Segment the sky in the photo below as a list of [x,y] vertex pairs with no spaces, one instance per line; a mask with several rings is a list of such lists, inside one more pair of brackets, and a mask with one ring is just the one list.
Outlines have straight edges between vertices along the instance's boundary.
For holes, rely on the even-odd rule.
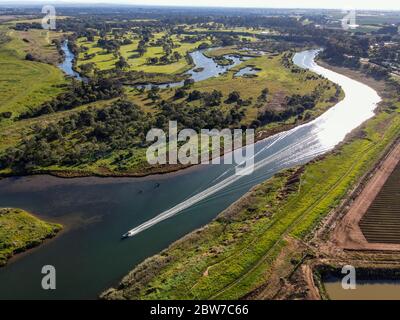
[[[47,0],[48,3],[104,3],[143,5],[196,6],[217,7],[245,7],[268,8],[325,8],[348,9],[369,9],[392,10],[400,10],[400,0],[314,0],[217,0],[219,1],[211,0]],[[0,0],[0,2],[22,2],[26,3],[33,2],[38,2],[38,0]],[[42,3],[47,2],[45,0],[41,1]]]

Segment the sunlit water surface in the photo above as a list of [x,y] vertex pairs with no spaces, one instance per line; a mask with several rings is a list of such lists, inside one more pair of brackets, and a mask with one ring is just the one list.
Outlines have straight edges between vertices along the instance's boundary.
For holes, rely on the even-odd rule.
[[[255,170],[253,174],[238,178],[234,176],[234,165],[203,165],[173,174],[143,178],[90,178],[62,179],[49,176],[39,176],[4,179],[0,181],[0,207],[19,207],[30,211],[45,219],[63,223],[66,230],[55,239],[12,260],[8,266],[0,269],[0,299],[13,298],[58,299],[73,298],[94,299],[104,289],[115,284],[131,269],[146,258],[158,252],[187,233],[207,223],[251,188],[283,169],[304,163],[330,150],[344,138],[346,134],[372,116],[373,111],[380,99],[376,92],[367,86],[316,65],[313,61],[317,51],[306,51],[295,55],[294,60],[298,66],[310,69],[341,85],[346,94],[345,99],[314,121],[271,137],[256,144]],[[127,240],[119,240],[123,233],[182,204],[186,204],[184,209]],[[47,291],[41,289],[41,266],[50,264],[57,268],[57,290]],[[224,187],[215,192],[215,185],[223,183]],[[207,194],[203,199],[199,199],[198,194]]]

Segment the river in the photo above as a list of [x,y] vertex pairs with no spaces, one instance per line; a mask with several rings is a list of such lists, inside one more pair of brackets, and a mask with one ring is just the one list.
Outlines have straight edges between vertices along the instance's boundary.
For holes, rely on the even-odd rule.
[[[195,197],[201,192],[207,192],[213,186],[231,177],[235,171],[233,165],[201,165],[177,173],[140,178],[88,178],[62,179],[44,175],[39,176],[4,179],[0,181],[0,207],[19,207],[32,212],[45,219],[63,223],[67,230],[53,240],[27,254],[22,254],[0,270],[0,299],[14,298],[57,299],[94,299],[104,289],[115,284],[131,269],[146,258],[160,251],[187,233],[207,223],[255,185],[265,180],[282,169],[305,163],[330,150],[344,138],[346,134],[372,116],[375,108],[380,99],[377,93],[368,86],[316,65],[314,61],[317,50],[295,54],[294,61],[299,67],[308,68],[341,85],[346,94],[344,99],[317,119],[309,123],[271,137],[257,143],[255,160],[257,169],[254,173],[236,180],[217,192],[210,193],[206,199],[199,200]],[[173,217],[163,221],[127,240],[119,240],[122,234],[133,227],[137,226],[185,201],[191,201],[192,205]],[[54,265],[57,271],[57,289],[53,291],[41,290],[41,267],[48,264]]]
[[[223,66],[216,63],[213,59],[208,57],[203,54],[205,50],[197,50],[189,54],[193,62],[194,67],[183,74],[187,75],[196,82],[206,80],[210,78],[219,76],[246,60],[250,59],[251,57],[244,56],[226,55],[224,57],[232,62],[231,64]],[[62,44],[61,49],[64,55],[64,61],[57,66],[67,75],[73,77],[79,80],[86,80],[79,73],[74,70],[73,65],[75,56],[68,46],[68,40],[65,40]],[[137,85],[137,87],[144,87],[148,89],[154,86],[161,88],[169,88],[183,86],[184,80],[179,82],[173,82],[156,85],[149,83],[150,84]],[[242,73],[245,74],[247,69]]]
[[[234,67],[238,65],[244,61],[250,59],[250,57],[242,56],[243,57],[238,57],[234,55],[224,55],[224,57],[232,62],[231,64],[222,66],[216,63],[213,59],[206,56],[202,53],[206,50],[197,50],[189,54],[193,62],[194,67],[183,74],[190,76],[189,79],[191,79],[195,82],[203,81],[213,77],[217,77],[223,74]],[[185,85],[183,80],[179,82],[167,83],[158,85],[148,84],[142,85],[138,85],[138,87],[144,87],[148,89],[154,86],[161,88],[171,88]]]
[[73,64],[75,56],[74,55],[70,50],[68,46],[68,40],[66,40],[62,43],[61,48],[62,52],[63,50],[64,56],[64,61],[60,64],[58,66],[64,73],[79,80],[83,80],[85,78],[82,78],[80,74],[73,69]]

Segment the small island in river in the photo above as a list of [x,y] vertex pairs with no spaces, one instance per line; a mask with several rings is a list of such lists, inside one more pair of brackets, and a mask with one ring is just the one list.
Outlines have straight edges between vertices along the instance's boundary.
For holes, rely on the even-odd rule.
[[5,265],[8,259],[9,259],[15,254],[37,246],[47,239],[54,237],[62,228],[60,224],[49,223],[39,219],[31,214],[21,209],[7,208],[0,208],[0,267]]

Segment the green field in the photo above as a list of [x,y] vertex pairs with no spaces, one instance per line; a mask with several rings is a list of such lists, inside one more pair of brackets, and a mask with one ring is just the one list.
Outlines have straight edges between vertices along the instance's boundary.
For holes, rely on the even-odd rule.
[[[290,68],[284,67],[281,61],[283,55],[265,55],[245,61],[225,74],[218,77],[199,82],[187,89],[187,94],[195,90],[206,93],[216,90],[220,91],[223,96],[221,103],[217,108],[227,115],[233,108],[237,108],[236,104],[226,102],[228,95],[233,91],[240,93],[241,99],[248,102],[246,106],[240,108],[245,115],[240,124],[249,126],[257,118],[258,114],[268,108],[272,110],[281,110],[286,97],[296,94],[303,95],[311,94],[317,90],[320,94],[316,107],[307,111],[309,120],[318,116],[334,104],[330,99],[335,95],[336,87],[330,82],[307,71],[297,72],[292,72]],[[122,156],[126,157],[127,150],[113,152],[97,160],[74,166],[54,165],[47,167],[39,167],[34,170],[77,175],[87,174],[110,175],[129,175],[142,174],[154,169],[147,163],[145,155],[145,148],[134,148],[131,155],[124,159],[124,171],[120,173],[120,167],[118,159]],[[109,105],[112,101],[100,101],[65,112],[60,112],[36,118],[19,121],[3,127],[1,134],[3,138],[0,143],[0,152],[11,146],[18,146],[22,139],[29,137],[33,134],[36,125],[54,123],[64,117],[88,108],[89,106],[99,108]],[[135,89],[126,88],[127,99],[133,102],[150,115],[157,115],[160,111],[159,107],[147,97],[147,92],[141,93]],[[259,128],[259,130],[278,130],[303,123],[303,118],[293,117],[283,121],[270,123]],[[175,89],[163,89],[159,93],[160,99],[176,103],[183,103],[189,107],[196,107],[201,105],[200,100],[189,102],[184,99],[174,99]],[[260,69],[256,77],[234,77],[235,73],[245,66],[250,66]],[[257,98],[266,87],[269,91],[267,100],[260,102]],[[7,175],[12,173],[8,168],[0,172]]]
[[[282,63],[283,54],[270,54],[252,58],[242,63],[224,74],[196,83],[185,91],[187,95],[196,90],[205,94],[217,90],[223,95],[218,108],[226,117],[233,110],[239,110],[243,115],[239,125],[250,126],[265,110],[277,112],[284,110],[285,98],[294,95],[311,95],[318,92],[319,96],[316,107],[299,116],[294,116],[283,121],[270,122],[258,128],[259,131],[271,133],[302,123],[318,116],[334,104],[331,99],[335,94],[337,89],[332,83],[307,71],[294,72],[291,68]],[[60,37],[60,33],[52,33],[48,36],[41,31],[32,29],[26,32],[7,31],[11,40],[1,45],[4,61],[10,61],[9,67],[2,69],[5,78],[15,78],[8,85],[9,96],[2,95],[4,102],[0,107],[0,111],[12,111],[14,118],[29,107],[35,107],[53,98],[63,90],[58,86],[65,83],[62,72],[53,66],[37,62],[29,62],[23,59],[26,53],[36,43],[35,51],[47,57],[55,49],[48,46],[48,39]],[[128,150],[117,150],[103,155],[100,159],[96,159],[72,166],[56,164],[44,167],[40,166],[33,168],[32,172],[48,172],[71,175],[85,175],[89,174],[106,175],[135,175],[161,170],[148,165],[145,155],[146,148],[135,147]],[[154,44],[167,34],[163,32],[155,33],[148,45],[146,53],[141,57],[137,57],[136,50],[139,41],[135,33],[127,32],[122,36],[131,40],[132,44],[122,45],[118,51],[128,62],[131,70],[170,75],[180,73],[190,67],[184,54],[197,48],[202,41],[191,43],[181,41],[185,35],[168,35],[174,44],[173,52],[179,52],[182,57],[178,62],[162,65],[149,65],[145,63],[149,57],[164,55],[163,47]],[[103,100],[80,106],[72,110],[46,115],[36,118],[12,122],[6,119],[0,122],[1,131],[0,152],[4,152],[9,147],[19,147],[24,139],[33,137],[36,127],[53,124],[63,118],[91,107],[102,108],[111,104],[113,100],[107,101]],[[93,63],[101,70],[113,68],[117,58],[114,54],[107,54],[97,46],[98,35],[92,43],[83,37],[77,39],[76,43],[81,49],[87,48],[80,53],[77,65]],[[133,102],[151,117],[156,117],[161,110],[157,103],[150,99],[147,92],[141,92],[135,88],[125,87],[126,99]],[[176,88],[159,90],[159,101],[163,100],[167,102],[184,105],[190,108],[196,108],[202,105],[202,100],[187,101],[186,97],[178,100],[174,97]],[[247,66],[259,69],[257,75],[252,77],[234,77],[235,72]],[[207,54],[211,56],[220,56],[228,53],[241,54],[235,47],[210,50]],[[238,106],[227,101],[229,94],[234,91],[239,92],[241,100],[246,101],[245,106]],[[268,89],[268,96],[264,101],[258,98],[264,89]],[[14,174],[11,168],[6,168],[1,171],[2,175]],[[85,59],[85,54],[95,56],[90,59]],[[20,90],[23,84],[31,89]],[[119,160],[123,156],[123,171]],[[22,38],[31,39],[27,44]],[[106,38],[114,37],[110,32]],[[58,142],[54,142],[54,147],[59,146]],[[14,70],[20,70],[20,75]]]
[[[196,231],[175,243],[158,255],[149,258],[131,272],[122,282],[119,290],[111,290],[106,297],[110,298],[145,299],[238,299],[263,284],[267,285],[278,256],[287,250],[289,239],[304,240],[318,223],[330,212],[365,173],[369,171],[382,156],[386,149],[400,133],[400,102],[393,100],[397,109],[389,108],[380,111],[378,115],[366,123],[359,132],[333,152],[321,159],[308,164],[298,170],[292,169],[279,174],[255,188],[237,204],[228,209],[207,226]],[[293,268],[306,252],[297,252],[286,264]]]
[[[196,83],[186,90],[187,94],[195,90],[206,93],[218,90],[223,96],[219,108],[225,115],[238,106],[225,101],[232,91],[238,92],[242,100],[248,101],[245,107],[239,107],[244,116],[240,124],[249,126],[265,109],[280,110],[285,97],[296,94],[308,95],[318,91],[320,96],[316,107],[308,111],[308,120],[321,114],[333,104],[329,99],[337,92],[333,84],[306,71],[294,72],[282,64],[282,54],[255,57],[242,63],[223,75]],[[0,71],[0,75],[4,80],[0,85],[4,87],[4,93],[0,101],[0,112],[12,111],[12,119],[29,108],[34,108],[58,95],[63,89],[59,86],[67,83],[61,71],[52,65],[24,60],[25,54],[32,51],[43,57],[50,57],[54,54],[55,46],[49,46],[49,39],[58,38],[62,35],[58,33],[48,34],[38,30],[19,32],[2,27],[3,34],[8,34],[9,40],[1,44],[0,53],[3,58],[1,62],[4,66]],[[47,167],[37,167],[32,171],[49,172],[72,175],[92,174],[105,175],[129,175],[142,174],[153,170],[146,161],[145,148],[136,147],[131,150],[131,155],[126,159],[126,150],[113,152],[105,155],[100,159],[73,166],[55,164]],[[129,62],[131,70],[150,72],[169,75],[182,72],[190,67],[184,55],[198,47],[203,41],[192,43],[181,42],[182,36],[170,35],[176,47],[172,50],[179,52],[183,57],[177,62],[165,65],[146,65],[147,57],[163,55],[163,48],[153,44],[166,33],[156,33],[143,57],[130,58],[135,52],[139,40],[130,32],[123,35],[130,38],[134,43],[121,46],[120,53]],[[34,135],[36,126],[48,125],[90,107],[101,108],[111,104],[113,100],[104,100],[80,106],[72,110],[46,115],[36,118],[13,122],[5,119],[0,122],[0,153],[10,147],[18,147],[23,140]],[[92,59],[84,60],[85,53],[80,53],[78,65],[94,62],[99,69],[113,68],[117,58],[112,54],[104,54],[103,49],[96,46],[99,37],[95,37],[93,42],[88,42],[86,38],[79,38],[77,42],[78,46],[88,48],[85,54],[96,54]],[[155,116],[161,111],[155,102],[149,99],[147,92],[141,92],[133,88],[126,87],[126,98],[134,103],[150,116]],[[200,100],[189,102],[184,99],[174,99],[175,89],[163,89],[159,92],[160,100],[176,103],[181,103],[194,108],[200,106]],[[260,130],[278,130],[284,127],[296,125],[303,122],[303,118],[293,117],[281,122],[273,122],[260,128]],[[256,77],[234,77],[235,73],[247,65],[260,69]],[[241,53],[232,47],[209,51],[209,55],[214,56],[230,53]],[[269,91],[268,98],[261,102],[257,98],[266,87]],[[14,174],[10,167],[0,171],[4,175]],[[123,172],[118,160],[121,156],[125,156]],[[21,39],[31,39],[27,43]]]
[[[200,41],[193,43],[187,43],[181,42],[177,35],[172,35],[171,38],[177,48],[173,48],[172,52],[177,52],[182,56],[179,61],[162,65],[151,65],[147,64],[147,59],[155,57],[159,58],[163,56],[164,52],[162,46],[149,46],[143,56],[138,57],[136,52],[139,41],[129,34],[125,37],[132,41],[132,44],[122,45],[119,50],[120,55],[126,59],[130,66],[128,69],[134,71],[142,71],[148,73],[179,74],[190,68],[185,56],[189,52],[193,51],[198,48],[199,45],[204,42],[211,43],[208,41]],[[79,38],[77,42],[80,48],[86,47],[88,50],[80,53],[77,65],[78,67],[84,64],[90,63],[94,63],[99,70],[107,70],[115,68],[115,64],[119,59],[111,53],[108,53],[97,45],[97,41],[100,37],[95,37],[95,41],[90,42],[85,38]],[[154,35],[154,40],[160,39],[166,33],[158,33]],[[91,55],[94,54],[95,56],[89,59],[85,59],[85,54]]]
[[4,43],[0,43],[0,113],[5,112],[12,112],[12,117],[18,116],[22,112],[26,111],[29,108],[34,108],[46,101],[50,100],[58,95],[63,89],[59,87],[67,83],[63,73],[55,66],[39,62],[34,62],[25,60],[26,51],[26,45],[15,31],[8,31],[2,26],[0,26],[0,32],[3,36],[7,35],[11,40]]
[[7,46],[8,48],[13,50],[17,52],[20,57],[24,58],[27,53],[32,54],[34,58],[41,62],[56,65],[61,62],[62,58],[59,53],[56,47],[52,42],[54,40],[60,40],[65,35],[60,32],[43,30],[35,29],[31,29],[26,31],[18,31],[12,30],[8,31],[8,35],[13,39]]
[[[195,84],[193,88],[205,92],[210,91],[214,89],[219,90],[226,96],[233,91],[239,92],[242,99],[245,100],[249,99],[253,102],[246,109],[246,117],[243,121],[243,124],[248,125],[256,118],[259,111],[267,105],[271,108],[279,109],[282,102],[282,96],[289,96],[295,94],[305,95],[310,94],[320,86],[322,95],[318,102],[317,106],[312,110],[313,118],[323,113],[332,104],[327,101],[335,94],[336,90],[331,82],[318,77],[313,77],[313,73],[306,71],[298,73],[294,73],[282,66],[281,59],[283,55],[270,56],[262,56],[248,60],[233,68],[224,75],[206,80]],[[234,74],[241,69],[248,66],[260,69],[255,77],[234,77]],[[262,105],[258,104],[256,99],[264,88],[268,88],[269,92],[267,103]],[[226,110],[232,106],[224,103],[221,108]],[[268,128],[282,125],[282,123],[269,124]],[[296,122],[298,119],[291,119],[287,122]]]
[[62,226],[57,224],[47,223],[35,217],[26,211],[19,209],[4,208],[0,210],[0,266],[5,265],[8,259],[12,257],[15,254],[36,246],[42,243],[46,239],[53,237],[61,230]]

